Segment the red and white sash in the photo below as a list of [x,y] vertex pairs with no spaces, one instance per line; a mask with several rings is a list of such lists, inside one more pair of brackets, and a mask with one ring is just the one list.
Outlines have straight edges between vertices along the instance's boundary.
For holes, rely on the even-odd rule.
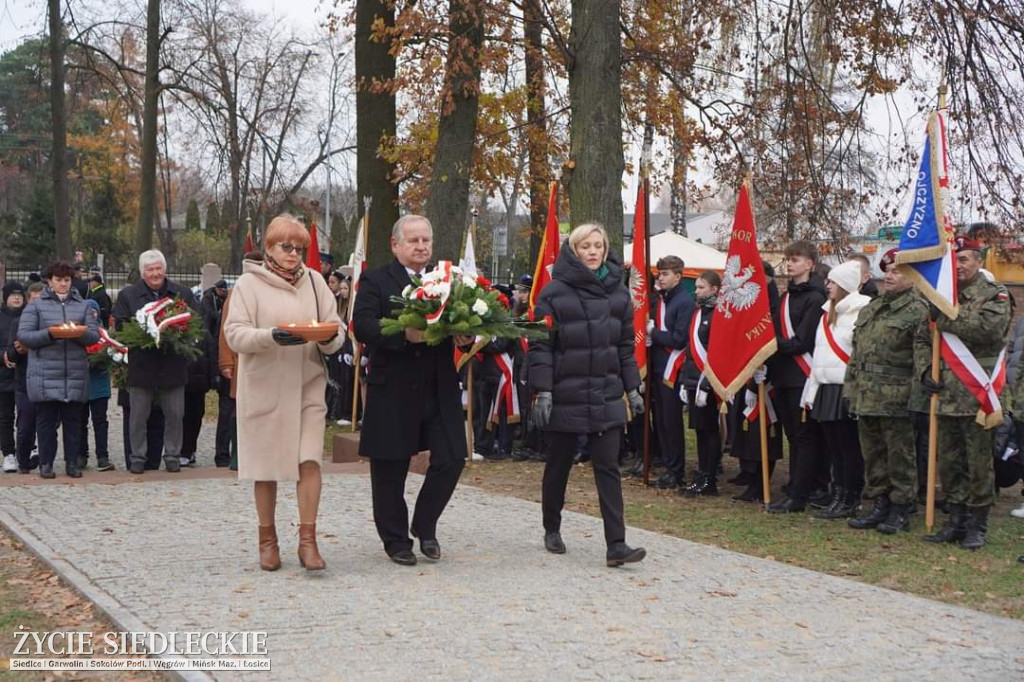
[[520,408],[518,394],[513,378],[513,360],[507,352],[493,356],[502,376],[499,382],[497,393],[491,407],[489,422],[494,423],[499,423],[502,408],[504,408],[507,423],[516,423],[520,421]]
[[685,362],[686,353],[685,349],[678,349],[672,351],[667,361],[663,374],[663,383],[667,386],[672,387],[675,385],[678,374]]
[[942,332],[940,345],[942,357],[948,367],[979,403],[978,423],[987,428],[992,428],[1002,423],[1003,419],[999,396],[1005,385],[1006,377],[1006,349],[1001,350],[991,374],[987,374],[984,369],[962,341],[954,333]]
[[707,350],[701,342],[699,336],[699,332],[702,322],[703,312],[703,308],[698,308],[692,319],[690,327],[690,344],[689,342],[690,355],[699,372],[703,374],[705,368],[707,356]]
[[[782,322],[782,337],[787,340],[795,337],[795,330],[790,315],[789,298],[789,294],[787,291],[782,298],[782,312],[781,316]],[[804,373],[805,377],[809,377],[811,373],[811,364],[812,356],[808,353],[804,353],[793,357],[794,360]]]
[[832,333],[831,327],[828,323],[828,314],[826,311],[822,317],[820,323],[823,329],[824,335],[832,351],[844,364],[848,364],[850,359],[850,354],[853,348],[844,346]]
[[667,331],[666,320],[666,304],[664,298],[659,298],[658,304],[655,317],[655,325],[658,330],[663,331]]
[[[768,419],[768,425],[775,424],[778,420],[776,412],[773,403],[774,389],[770,383],[766,383],[765,387],[766,401],[765,406]],[[753,423],[758,419],[759,415],[758,392],[751,391],[755,396],[753,405],[744,409],[743,414],[749,423]]]

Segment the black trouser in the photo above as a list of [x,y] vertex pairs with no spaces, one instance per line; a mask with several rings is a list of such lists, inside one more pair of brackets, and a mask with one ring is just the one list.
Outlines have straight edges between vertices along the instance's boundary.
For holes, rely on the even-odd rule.
[[[145,466],[146,470],[154,470],[159,469],[163,451],[164,429],[164,418],[162,410],[155,404],[151,410],[147,423],[147,455]],[[122,406],[123,414],[123,438],[126,467],[130,468],[132,453],[130,434],[130,403],[126,400]]]
[[37,426],[36,411],[36,404],[29,399],[27,393],[15,392],[17,411],[17,428],[16,451],[19,468],[25,470],[31,469],[31,453],[36,442],[36,430]]
[[205,391],[190,391],[186,390],[184,396],[183,428],[181,457],[191,457],[196,454],[198,440],[205,412]]
[[0,450],[4,456],[16,454],[15,423],[15,418],[16,398],[15,394],[12,390],[11,392],[0,392]]
[[700,472],[715,478],[722,454],[722,440],[719,430],[697,430],[696,434],[698,457],[698,468]]
[[[588,447],[597,488],[606,542],[608,546],[625,540],[621,478],[618,456],[622,428],[615,428],[604,432],[588,434]],[[561,523],[561,512],[564,506],[566,488],[573,461],[579,435],[565,432],[547,432],[547,457],[543,474],[542,493],[543,524],[546,532],[559,532]]]
[[830,460],[822,453],[820,425],[805,415],[800,407],[800,400],[803,390],[802,388],[776,388],[774,403],[778,417],[783,426],[789,444],[790,462],[790,474],[788,486],[788,496],[797,500],[805,500],[820,484],[820,477],[823,466],[828,466]]
[[864,487],[865,468],[860,446],[857,423],[854,419],[821,422],[820,426],[824,442],[831,454],[833,474],[836,486],[842,487],[848,490],[862,491]]
[[495,442],[496,433],[493,425],[489,431],[487,428],[490,417],[490,411],[499,386],[496,382],[474,381],[473,402],[473,413],[474,450],[478,453],[485,456],[492,456]]
[[36,422],[40,461],[40,465],[52,465],[56,459],[57,447],[57,430],[59,426],[62,430],[63,450],[65,462],[77,462],[81,432],[81,425],[83,402],[44,401],[36,403]]
[[[404,458],[397,460],[371,459],[370,465],[373,509],[375,524],[387,554],[392,555],[399,551],[411,549],[413,545],[408,533],[409,527],[408,510],[405,498],[405,484],[411,459]],[[453,460],[432,457],[423,485],[417,498],[412,523],[412,529],[420,539],[436,539],[436,525],[454,490],[465,463],[462,459]]]
[[[676,389],[666,386],[661,380],[651,382],[657,389],[652,397],[657,401],[653,415],[660,448],[662,462],[666,468],[667,472],[681,481],[685,476],[685,442],[683,416],[683,404]],[[654,376],[659,377],[660,373]]]
[[919,497],[925,497],[927,489],[929,434],[929,413],[910,411],[910,421],[913,426],[918,478],[918,491]]
[[89,420],[91,415],[94,432],[97,461],[109,458],[108,443],[109,424],[107,414],[109,399],[105,397],[92,400],[82,406],[82,424],[79,457],[87,460],[89,453]]
[[[230,461],[232,444],[236,438],[236,400],[230,397],[229,389],[218,391],[218,418],[215,439],[215,456],[214,461],[217,466],[227,466]],[[231,383],[226,379],[222,379],[222,383]]]

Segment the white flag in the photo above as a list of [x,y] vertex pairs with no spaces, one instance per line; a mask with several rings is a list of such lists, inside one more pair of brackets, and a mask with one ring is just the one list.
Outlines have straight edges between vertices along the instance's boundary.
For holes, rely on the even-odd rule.
[[467,231],[464,251],[459,263],[459,267],[463,273],[477,278],[478,274],[475,258],[475,254],[473,242],[473,232],[471,227]]

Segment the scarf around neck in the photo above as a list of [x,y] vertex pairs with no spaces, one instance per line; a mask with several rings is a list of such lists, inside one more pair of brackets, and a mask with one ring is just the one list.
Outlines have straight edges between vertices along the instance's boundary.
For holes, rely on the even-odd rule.
[[264,259],[264,267],[271,272],[275,274],[294,286],[296,285],[303,275],[305,271],[301,262],[294,269],[288,269],[281,266],[267,253]]

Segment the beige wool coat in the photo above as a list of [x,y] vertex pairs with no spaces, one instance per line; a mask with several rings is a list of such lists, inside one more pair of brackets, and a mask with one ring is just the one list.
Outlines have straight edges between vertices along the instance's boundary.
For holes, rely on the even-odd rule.
[[298,481],[300,462],[321,461],[326,417],[325,393],[327,378],[321,355],[333,353],[341,348],[344,334],[325,344],[311,343],[295,346],[280,346],[273,341],[272,330],[290,323],[340,322],[334,297],[321,275],[307,269],[296,287],[256,263],[244,262],[242,275],[232,291],[231,302],[223,327],[227,345],[239,355],[236,371],[237,389],[237,429],[240,479],[260,481]]

